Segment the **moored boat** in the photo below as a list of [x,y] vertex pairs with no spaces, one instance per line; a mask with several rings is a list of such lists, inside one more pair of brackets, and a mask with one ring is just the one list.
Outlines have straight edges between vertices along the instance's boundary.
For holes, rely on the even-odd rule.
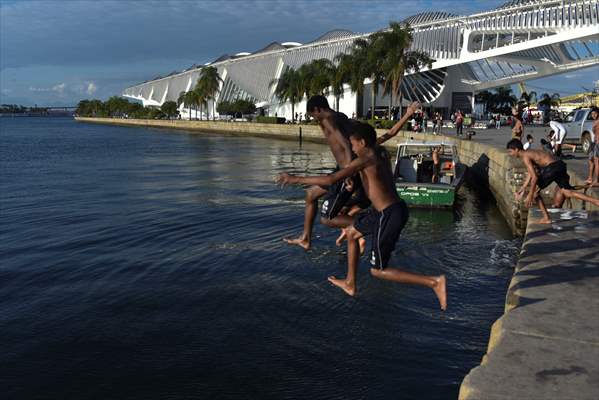
[[400,196],[409,206],[418,207],[453,207],[456,197],[456,193],[463,181],[467,167],[459,161],[456,144],[450,142],[438,141],[430,142],[414,140],[398,144],[394,171],[394,175],[397,192]]

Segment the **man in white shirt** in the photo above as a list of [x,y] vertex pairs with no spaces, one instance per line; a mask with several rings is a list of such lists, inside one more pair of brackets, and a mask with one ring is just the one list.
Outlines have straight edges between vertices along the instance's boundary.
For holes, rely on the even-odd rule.
[[552,137],[552,143],[554,148],[554,152],[557,157],[561,157],[561,149],[563,141],[567,134],[566,128],[560,123],[553,120],[548,123],[551,129]]
[[531,149],[532,149],[533,145],[533,136],[529,134],[526,138],[527,139],[523,146],[523,147],[525,151]]

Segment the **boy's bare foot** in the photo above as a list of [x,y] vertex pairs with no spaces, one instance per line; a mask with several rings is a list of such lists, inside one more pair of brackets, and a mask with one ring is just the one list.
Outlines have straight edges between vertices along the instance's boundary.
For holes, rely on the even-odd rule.
[[341,230],[341,234],[339,236],[336,240],[336,244],[337,246],[341,246],[342,242],[346,240],[347,236],[347,234],[346,229],[342,228]]
[[545,218],[545,217],[537,221],[537,223],[542,224],[551,224],[551,222],[552,222],[550,218]]
[[585,179],[584,184],[589,185],[593,183],[593,180],[590,178],[586,180]]
[[440,276],[433,279],[437,282],[433,288],[436,295],[440,304],[441,310],[445,311],[447,307],[446,282],[445,274]]
[[355,285],[349,285],[346,281],[345,279],[340,279],[333,277],[335,276],[330,276],[328,279],[329,283],[330,282],[334,285],[340,288],[344,291],[349,295],[353,297],[353,295],[354,297],[356,292]]
[[300,237],[300,238],[293,239],[289,238],[283,238],[283,242],[284,241],[288,244],[297,245],[301,247],[305,250],[309,250],[310,248],[310,244],[307,240]]

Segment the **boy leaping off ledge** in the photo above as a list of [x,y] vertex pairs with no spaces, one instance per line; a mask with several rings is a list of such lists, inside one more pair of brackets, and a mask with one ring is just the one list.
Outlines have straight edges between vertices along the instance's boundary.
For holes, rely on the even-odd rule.
[[543,215],[542,219],[538,221],[539,223],[550,224],[551,220],[539,191],[543,189],[555,181],[559,188],[559,193],[566,198],[574,197],[580,200],[589,202],[599,206],[599,200],[580,193],[576,192],[569,182],[569,177],[566,164],[555,156],[544,151],[531,149],[524,151],[522,143],[519,139],[512,139],[507,145],[508,153],[510,156],[521,159],[524,163],[527,169],[528,175],[522,186],[516,193],[516,200],[520,200],[529,186],[529,191],[525,203],[527,207],[531,207],[535,201],[539,207]]
[[[312,185],[306,189],[304,224],[302,233],[298,237],[282,239],[289,244],[298,245],[306,250],[310,249],[311,245],[313,227],[318,208],[318,200],[324,197],[320,222],[330,227],[340,227],[335,218],[340,207],[344,206],[349,199],[353,191],[361,186],[360,182],[356,182],[350,190],[348,183],[353,183],[351,177],[345,182],[337,182],[333,185],[327,186]],[[318,95],[312,97],[308,100],[306,114],[314,118],[318,123],[333,155],[337,163],[336,170],[347,166],[352,158],[351,147],[348,139],[350,123],[345,115],[330,109],[328,102],[324,96]],[[379,145],[397,135],[401,128],[421,104],[414,102],[408,108],[405,114],[392,128],[389,132],[379,138],[377,142]],[[358,203],[363,203],[362,195],[354,196]],[[338,241],[344,240],[342,235]]]
[[278,183],[283,184],[331,185],[359,172],[367,198],[372,202],[372,206],[355,217],[352,225],[347,228],[348,252],[348,271],[345,279],[339,279],[333,276],[329,277],[330,282],[352,296],[356,295],[356,273],[359,261],[359,252],[358,239],[366,235],[373,234],[373,240],[371,254],[371,274],[378,278],[402,283],[419,285],[431,288],[437,297],[442,310],[446,310],[446,280],[444,275],[434,276],[427,276],[387,267],[388,261],[402,230],[408,219],[408,210],[404,201],[400,199],[396,192],[391,168],[387,159],[382,156],[382,149],[377,146],[376,133],[371,126],[359,123],[355,123],[350,134],[350,140],[353,152],[358,156],[346,168],[326,176],[293,176],[286,173],[279,174]]

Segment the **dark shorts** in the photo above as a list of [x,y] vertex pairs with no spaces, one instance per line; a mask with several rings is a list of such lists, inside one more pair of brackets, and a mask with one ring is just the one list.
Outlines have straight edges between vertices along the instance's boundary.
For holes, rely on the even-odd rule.
[[340,181],[332,185],[327,188],[328,191],[324,198],[321,209],[321,216],[328,219],[332,219],[336,217],[343,207],[350,207],[357,204],[360,208],[366,208],[370,205],[370,201],[367,198],[363,189],[359,175],[352,177],[354,189],[353,191],[349,191],[346,189],[344,181]]
[[599,145],[593,142],[592,142],[589,150],[589,154],[588,156],[589,160],[593,160],[595,158],[599,158]]
[[538,179],[537,184],[541,190],[543,189],[553,182],[555,182],[560,188],[565,189],[573,189],[569,182],[569,176],[567,173],[567,169],[566,165],[562,160],[558,160],[542,168],[538,168]]
[[371,207],[357,215],[353,225],[357,230],[365,236],[372,234],[372,245],[370,257],[370,261],[373,267],[381,269],[386,268],[393,250],[402,230],[408,221],[409,213],[406,203],[402,200],[379,212]]

